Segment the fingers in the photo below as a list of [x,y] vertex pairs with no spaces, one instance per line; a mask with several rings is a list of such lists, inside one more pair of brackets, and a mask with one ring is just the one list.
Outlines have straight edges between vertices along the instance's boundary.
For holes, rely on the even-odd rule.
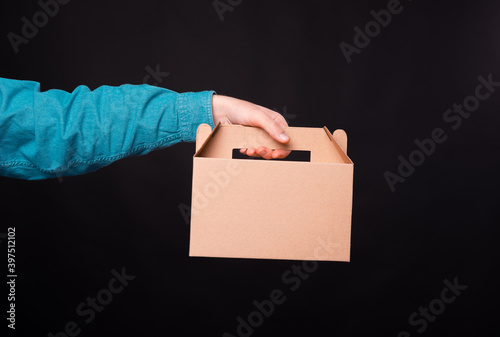
[[261,157],[265,159],[281,159],[285,158],[289,155],[291,151],[282,149],[270,149],[266,147],[262,146],[257,149],[252,148],[244,149],[240,149],[240,153],[245,154],[252,157]]
[[292,151],[288,150],[281,149],[278,149],[274,150],[272,155],[273,159],[283,159],[287,157],[290,153]]
[[267,147],[261,146],[256,151],[257,155],[265,159],[272,159],[273,151]]

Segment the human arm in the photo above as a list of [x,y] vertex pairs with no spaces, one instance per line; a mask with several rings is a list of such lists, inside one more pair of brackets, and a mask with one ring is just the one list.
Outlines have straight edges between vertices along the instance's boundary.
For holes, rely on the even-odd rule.
[[213,90],[194,93],[179,93],[163,88],[147,85],[102,86],[92,91],[87,86],[79,86],[71,93],[60,90],[40,91],[40,84],[36,82],[0,78],[0,175],[23,179],[33,180],[80,174],[94,171],[126,156],[146,154],[152,150],[172,145],[181,141],[190,142],[195,140],[197,126],[204,122],[214,127],[212,113],[212,100]]

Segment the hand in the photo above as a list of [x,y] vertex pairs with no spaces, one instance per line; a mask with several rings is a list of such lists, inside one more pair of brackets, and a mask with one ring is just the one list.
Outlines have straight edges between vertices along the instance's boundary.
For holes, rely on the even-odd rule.
[[[272,138],[281,143],[286,143],[290,141],[289,136],[284,132],[283,127],[289,126],[282,115],[274,111],[258,105],[242,100],[226,96],[214,94],[212,100],[212,107],[213,119],[216,126],[219,122],[259,127],[265,130]],[[270,149],[261,145],[259,148],[240,149],[240,152],[249,156],[257,157],[261,157],[265,159],[272,159],[285,158],[292,151],[281,149]]]

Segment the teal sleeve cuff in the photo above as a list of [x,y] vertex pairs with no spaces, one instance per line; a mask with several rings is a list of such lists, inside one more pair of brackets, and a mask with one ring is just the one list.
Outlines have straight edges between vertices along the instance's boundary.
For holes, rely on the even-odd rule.
[[189,92],[179,94],[177,106],[178,111],[178,115],[182,141],[187,142],[194,142],[196,139],[196,134],[198,126],[203,123],[209,124],[213,129],[214,125],[212,110],[212,96],[217,93],[213,91],[204,91],[195,93]]

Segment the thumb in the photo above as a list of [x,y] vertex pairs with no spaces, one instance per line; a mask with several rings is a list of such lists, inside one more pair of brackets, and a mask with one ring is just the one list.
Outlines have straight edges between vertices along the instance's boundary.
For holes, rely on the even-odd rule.
[[289,137],[286,133],[283,128],[284,127],[289,126],[283,116],[276,112],[271,110],[263,111],[259,109],[259,113],[253,114],[251,124],[259,127],[265,130],[272,138],[281,143],[286,143],[290,141]]

